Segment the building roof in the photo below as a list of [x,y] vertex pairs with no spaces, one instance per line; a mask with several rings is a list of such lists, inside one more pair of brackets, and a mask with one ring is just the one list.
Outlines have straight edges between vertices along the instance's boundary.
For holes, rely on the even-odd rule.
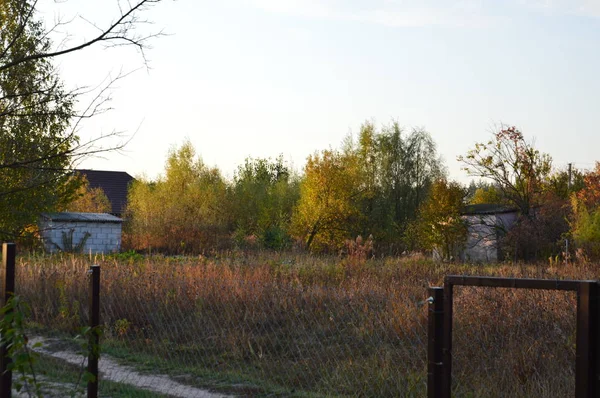
[[42,213],[41,217],[49,221],[60,222],[80,222],[103,223],[122,223],[122,219],[113,215],[105,213],[91,213],[69,212],[60,212],[56,213]]
[[135,179],[126,172],[118,171],[88,170],[89,169],[76,169],[75,172],[85,176],[89,182],[90,188],[101,188],[109,200],[112,208],[111,214],[121,215],[127,202],[127,196],[129,184]]
[[462,215],[487,215],[507,213],[517,212],[518,210],[517,208],[505,205],[499,204],[479,204],[467,205],[463,208]]

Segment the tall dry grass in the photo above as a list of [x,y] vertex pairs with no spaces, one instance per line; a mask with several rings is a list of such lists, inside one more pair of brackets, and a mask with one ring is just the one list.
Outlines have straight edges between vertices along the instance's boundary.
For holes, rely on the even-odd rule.
[[[231,252],[212,257],[160,257],[95,259],[102,267],[102,319],[106,329],[104,345],[112,354],[175,374],[191,373],[189,382],[221,384],[233,383],[249,396],[274,391],[282,395],[363,396],[424,396],[426,383],[426,287],[440,285],[445,275],[454,274],[571,279],[598,279],[598,269],[592,265],[581,266],[517,265],[478,266],[437,264],[421,259],[394,259],[372,260],[269,253],[246,254]],[[455,301],[454,370],[455,396],[570,396],[574,387],[575,295],[557,292],[501,290],[478,288],[457,288]],[[17,292],[31,303],[33,323],[44,330],[73,332],[86,321],[87,285],[85,273],[91,262],[87,257],[30,257],[18,258]]]

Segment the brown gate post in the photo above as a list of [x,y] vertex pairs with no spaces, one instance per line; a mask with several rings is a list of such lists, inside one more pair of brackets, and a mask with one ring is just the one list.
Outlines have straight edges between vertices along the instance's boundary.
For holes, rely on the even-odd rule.
[[442,397],[447,398],[451,398],[452,378],[452,340],[453,318],[453,284],[449,277],[446,276],[444,286],[444,293],[443,336],[443,366]]
[[[2,291],[0,295],[0,304],[3,308],[14,293],[15,287],[15,280],[16,246],[14,243],[3,243],[2,248],[2,264],[0,272],[0,276],[1,280],[0,287]],[[0,397],[11,397],[12,391],[12,372],[7,368],[12,361],[8,356],[8,351],[6,346],[0,344]]]
[[89,290],[89,309],[90,323],[89,348],[87,372],[93,376],[93,380],[88,381],[87,388],[87,396],[90,398],[97,398],[98,394],[98,379],[99,375],[98,368],[100,345],[99,339],[100,335],[99,327],[100,323],[100,266],[96,265],[91,265],[90,270],[91,275]]
[[427,398],[443,398],[443,340],[444,336],[443,332],[444,312],[444,289],[440,287],[433,287],[428,289],[429,298],[428,321],[428,370],[427,393]]
[[575,396],[578,398],[588,398],[597,397],[600,392],[598,375],[599,369],[598,345],[599,323],[598,317],[599,307],[598,299],[599,293],[598,283],[594,281],[582,281],[577,292],[577,324],[576,347],[576,385]]

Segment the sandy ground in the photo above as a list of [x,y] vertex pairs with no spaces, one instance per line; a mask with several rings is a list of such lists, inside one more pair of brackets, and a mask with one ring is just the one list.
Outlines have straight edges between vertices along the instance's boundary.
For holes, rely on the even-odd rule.
[[[103,379],[119,383],[126,384],[142,389],[173,397],[190,398],[216,398],[229,397],[228,395],[218,394],[202,389],[182,384],[165,375],[159,374],[154,374],[140,373],[132,367],[119,364],[116,360],[112,359],[106,355],[102,355],[99,361],[100,383]],[[39,337],[30,338],[30,344],[42,343],[41,347],[34,349],[39,353],[51,356],[79,366],[82,364],[82,356],[72,351],[56,351],[43,348],[53,341]]]

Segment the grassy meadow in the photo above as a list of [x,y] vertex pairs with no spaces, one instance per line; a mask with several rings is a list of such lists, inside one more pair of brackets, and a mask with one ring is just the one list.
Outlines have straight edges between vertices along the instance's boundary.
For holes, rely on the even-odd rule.
[[[122,255],[93,258],[67,255],[18,257],[17,293],[30,304],[30,333],[57,336],[74,336],[87,321],[87,270],[93,262],[101,265],[101,306],[104,331],[102,351],[141,372],[169,374],[180,382],[242,396],[320,396],[421,397],[426,395],[427,287],[440,285],[447,274],[564,279],[599,279],[600,268],[591,264],[575,265],[550,264],[503,264],[493,265],[437,264],[419,257],[378,259],[322,257],[290,253],[256,252],[226,252],[211,256],[181,257]],[[455,296],[453,384],[455,396],[476,397],[572,396],[574,388],[575,330],[575,293],[456,287]]]

